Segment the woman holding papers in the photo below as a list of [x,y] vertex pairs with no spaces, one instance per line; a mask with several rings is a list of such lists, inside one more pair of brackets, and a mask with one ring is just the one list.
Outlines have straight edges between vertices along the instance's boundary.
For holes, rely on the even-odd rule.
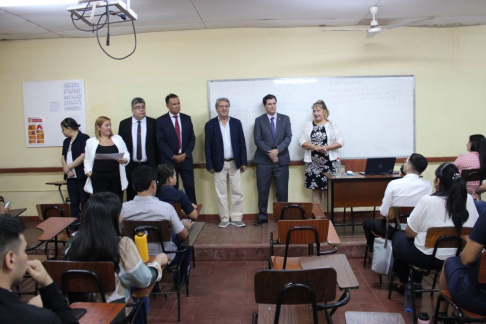
[[86,143],[84,165],[84,171],[88,178],[84,190],[89,193],[106,192],[106,191],[114,193],[119,196],[123,201],[123,191],[128,187],[128,181],[126,176],[125,167],[128,163],[130,159],[130,155],[126,146],[122,138],[118,135],[113,135],[111,127],[111,121],[108,117],[100,116],[95,123],[95,137],[90,138]]
[[61,123],[62,132],[66,138],[63,143],[63,146],[61,160],[68,191],[71,202],[70,204],[71,216],[79,219],[80,213],[87,201],[89,196],[84,190],[87,177],[83,171],[83,161],[85,157],[85,147],[89,136],[83,133],[79,129],[80,125],[72,118],[65,118]]
[[327,190],[327,178],[325,173],[333,173],[335,170],[334,162],[339,158],[338,149],[344,146],[344,140],[337,125],[327,119],[329,115],[329,111],[324,101],[318,100],[312,107],[314,120],[306,123],[299,139],[299,145],[306,150],[304,155],[305,169],[305,187],[313,190],[313,202],[320,204],[322,197],[322,192]]
[[[480,134],[470,135],[467,145],[468,153],[462,154],[453,162],[458,168],[460,174],[464,170],[480,169],[484,177],[486,166],[486,140],[484,136]],[[472,195],[477,187],[479,187],[480,183],[479,181],[471,181],[466,184],[467,188],[467,192]]]

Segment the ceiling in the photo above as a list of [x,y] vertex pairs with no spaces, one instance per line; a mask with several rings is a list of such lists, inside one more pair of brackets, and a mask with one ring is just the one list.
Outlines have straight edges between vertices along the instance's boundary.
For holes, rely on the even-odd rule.
[[[434,18],[410,25],[420,27],[439,27],[446,28],[486,24],[486,0],[131,0],[131,7],[139,17],[135,24],[137,33],[225,28],[255,27],[260,28],[343,26],[369,25],[371,18],[369,6],[379,6],[379,11],[376,17],[381,26],[397,23],[414,18],[429,17]],[[94,37],[93,33],[79,31],[74,27],[66,4],[45,6],[0,7],[0,40],[40,39],[74,37]],[[133,32],[131,23],[113,24],[110,30],[111,35],[131,34]],[[90,29],[85,23],[78,22],[80,27]]]

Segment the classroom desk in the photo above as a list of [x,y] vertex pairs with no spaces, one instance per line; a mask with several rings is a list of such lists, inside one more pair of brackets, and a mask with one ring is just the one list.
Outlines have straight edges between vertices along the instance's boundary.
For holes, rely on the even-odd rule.
[[66,203],[62,193],[61,188],[62,186],[67,184],[66,181],[62,180],[62,181],[49,182],[45,184],[48,185],[53,185],[58,187],[58,190],[63,204],[65,204]]
[[398,174],[373,176],[366,176],[358,174],[350,176],[344,174],[338,177],[327,173],[328,181],[328,191],[327,214],[335,226],[348,225],[346,224],[336,224],[334,221],[334,208],[355,207],[372,207],[381,205],[385,190],[390,181],[401,178],[402,177]]
[[346,324],[374,324],[378,323],[397,324],[406,324],[403,318],[400,314],[396,313],[371,312],[364,312],[347,311],[345,314]]
[[102,324],[110,324],[119,314],[125,307],[125,303],[102,303],[84,302],[80,302],[69,305],[72,309],[79,308],[85,309],[88,311],[83,315],[78,320],[80,324],[89,324],[93,323]]
[[337,283],[338,287],[342,290],[347,289],[359,289],[359,283],[349,263],[349,262],[344,254],[331,254],[333,255],[313,256],[301,257],[300,261],[302,269],[310,269],[326,267],[330,267],[335,269],[337,274]]
[[60,233],[70,225],[78,219],[71,217],[51,217],[36,226],[36,228],[41,230],[44,232],[39,236],[38,240],[48,242],[54,239],[55,245],[55,254],[54,258],[57,259],[58,254],[57,243],[57,235]]
[[27,208],[21,208],[17,209],[9,209],[9,210],[8,214],[14,217],[17,217],[27,210]]
[[181,243],[182,246],[193,247],[198,237],[205,225],[205,222],[201,222],[197,221],[198,222],[193,222],[193,223],[189,232],[189,234],[188,238]]

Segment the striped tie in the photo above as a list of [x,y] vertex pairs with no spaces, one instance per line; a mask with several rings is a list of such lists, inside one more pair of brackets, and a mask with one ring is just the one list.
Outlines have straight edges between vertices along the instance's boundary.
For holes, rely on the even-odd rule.
[[175,130],[178,141],[178,150],[180,151],[182,146],[181,143],[181,137],[180,128],[178,120],[178,116],[173,116],[174,119],[175,117]]

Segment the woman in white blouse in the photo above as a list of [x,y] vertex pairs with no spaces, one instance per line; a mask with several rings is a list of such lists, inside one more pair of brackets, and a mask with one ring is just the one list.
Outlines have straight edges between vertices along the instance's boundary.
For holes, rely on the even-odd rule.
[[[429,261],[429,256],[433,254],[433,248],[426,248],[425,244],[428,227],[455,227],[459,235],[463,227],[474,227],[478,216],[472,197],[467,193],[465,182],[460,176],[458,168],[452,163],[442,163],[435,172],[434,186],[437,192],[431,196],[422,197],[407,220],[407,230],[397,232],[393,237],[393,253],[396,257],[393,267],[394,271],[399,277],[402,284],[406,284],[408,280],[408,265],[411,264],[420,267],[427,268]],[[451,248],[438,248],[433,264],[434,267],[442,267],[444,260],[455,255],[457,249]],[[423,277],[417,274],[413,281],[420,283]]]
[[[130,162],[130,155],[126,146],[122,138],[118,135],[113,135],[111,127],[111,121],[108,117],[100,116],[95,123],[95,137],[90,138],[86,143],[84,165],[84,171],[88,178],[84,190],[89,193],[106,192],[116,193],[123,202],[123,191],[128,187],[128,181],[126,176],[125,167]],[[123,153],[123,158],[116,160],[95,159],[97,154],[113,154],[116,153]]]
[[314,120],[306,123],[299,139],[299,145],[306,150],[304,155],[305,169],[305,187],[313,190],[313,202],[320,204],[322,199],[322,192],[327,193],[327,178],[325,173],[331,173],[335,172],[335,162],[339,156],[338,149],[344,146],[344,140],[338,127],[336,124],[327,119],[329,115],[329,111],[324,101],[318,100],[312,107]]

